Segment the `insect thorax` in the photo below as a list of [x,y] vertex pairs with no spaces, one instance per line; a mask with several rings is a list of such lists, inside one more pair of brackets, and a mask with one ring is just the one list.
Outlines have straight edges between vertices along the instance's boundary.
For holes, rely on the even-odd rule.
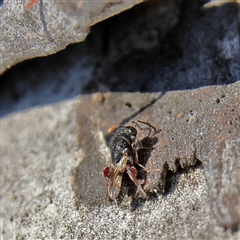
[[[110,151],[112,159],[113,162],[118,163],[123,155],[125,149],[128,149],[128,153],[131,158],[131,149],[132,139],[132,135],[131,131],[127,128],[123,126],[118,129],[113,136],[110,142]],[[130,161],[132,160],[130,159],[129,159]]]

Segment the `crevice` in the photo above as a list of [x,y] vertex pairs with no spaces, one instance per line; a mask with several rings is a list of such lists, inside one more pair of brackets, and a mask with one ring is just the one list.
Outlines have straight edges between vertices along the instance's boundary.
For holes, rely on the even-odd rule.
[[[162,97],[162,95],[160,95],[160,96],[154,99],[149,103],[141,108],[137,111],[127,118],[123,119],[120,123],[119,126],[122,126],[129,122],[137,116],[146,109],[152,105]],[[109,142],[109,141],[114,133],[114,131],[110,133],[105,135],[105,139],[108,144]],[[125,106],[132,107],[132,104],[127,102],[126,104],[125,102]]]
[[141,108],[136,112],[134,113],[129,117],[121,121],[120,126],[124,125],[128,122],[134,118],[146,109],[152,105],[161,98],[164,96],[162,95],[160,95],[160,96],[154,99],[149,103]]
[[195,164],[192,166],[182,168],[181,165],[179,165],[176,172],[174,172],[170,170],[167,171],[166,178],[164,193],[165,192],[163,195],[166,196],[170,194],[175,191],[176,187],[177,189],[178,181],[179,179],[182,174],[188,174],[197,169],[203,169],[203,166],[201,162],[197,159]]

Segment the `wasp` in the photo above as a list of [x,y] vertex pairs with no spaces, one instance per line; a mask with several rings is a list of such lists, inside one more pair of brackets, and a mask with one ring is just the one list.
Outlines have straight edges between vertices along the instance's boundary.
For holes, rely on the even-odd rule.
[[[141,185],[146,181],[137,179],[138,172],[135,165],[139,165],[141,167],[146,170],[144,166],[141,165],[138,161],[138,157],[137,150],[140,148],[145,148],[141,144],[141,142],[137,140],[137,131],[135,127],[131,126],[120,126],[116,131],[112,137],[109,144],[112,161],[111,166],[103,168],[103,175],[105,179],[105,183],[108,187],[108,191],[106,197],[107,200],[108,196],[111,200],[115,200],[118,196],[120,192],[123,178],[123,173],[126,172],[130,178],[137,187],[137,191],[142,193],[143,196],[146,197],[146,194]],[[147,123],[140,121],[138,122],[146,124],[151,127],[156,131],[154,127]],[[141,129],[137,123],[133,122]]]
[[137,178],[138,171],[134,166],[134,164],[138,164],[137,146],[137,142],[136,138],[137,134],[137,130],[132,126],[120,126],[116,131],[112,137],[109,144],[112,161],[111,166],[103,169],[103,175],[105,178],[105,182],[108,188],[106,199],[108,197],[113,200],[117,198],[120,192],[122,183],[123,173],[126,172],[130,178],[142,193],[146,195],[141,186],[141,182]]

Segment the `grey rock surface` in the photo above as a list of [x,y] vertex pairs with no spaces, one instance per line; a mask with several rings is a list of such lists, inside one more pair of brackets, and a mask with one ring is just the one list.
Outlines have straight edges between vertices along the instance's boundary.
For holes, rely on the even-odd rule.
[[136,117],[151,123],[157,128],[161,128],[162,132],[158,134],[158,142],[154,144],[155,149],[148,160],[146,167],[151,170],[158,170],[158,172],[153,171],[148,174],[147,178],[149,185],[145,187],[145,190],[151,191],[165,185],[165,168],[169,169],[175,173],[179,164],[182,168],[196,164],[197,161],[201,161],[204,167],[209,193],[211,206],[214,215],[220,224],[226,228],[237,229],[240,227],[240,177],[238,173],[240,172],[240,87],[239,82],[231,85],[200,88],[194,91],[178,92],[168,92],[162,98]]
[[[90,36],[83,43],[70,46],[65,50],[55,55],[40,59],[35,59],[21,64],[12,68],[2,76],[0,82],[2,93],[0,96],[1,103],[1,109],[0,116],[36,105],[47,103],[52,103],[64,99],[72,97],[84,92],[87,84],[94,79],[99,79],[98,75],[104,78],[108,78],[104,74],[98,73],[103,71],[112,72],[105,68],[107,65],[111,69],[112,64],[124,56],[140,51],[148,51],[158,46],[158,39],[164,38],[169,30],[177,23],[178,7],[175,3],[145,3],[134,8],[126,12],[117,18],[113,18],[108,22],[104,22],[99,25],[92,28]],[[100,80],[97,86],[105,90],[109,89]],[[96,88],[96,83],[91,83],[92,91]],[[119,85],[114,83],[115,86]]]
[[[1,78],[1,118],[1,145],[1,238],[9,239],[147,239],[240,239],[239,224],[239,109],[240,51],[239,46],[239,5],[231,4],[219,8],[204,10],[200,7],[203,1],[183,1],[179,6],[173,3],[160,7],[146,3],[93,27],[89,36],[83,43],[69,47],[65,51],[49,57],[25,62],[7,71]],[[125,178],[123,182],[123,199],[117,203],[105,202],[106,190],[101,170],[109,164],[110,158],[107,142],[111,131],[121,124],[128,124],[137,119],[148,121],[163,130],[153,138],[154,150],[139,152],[142,161],[152,172],[139,172],[139,177],[147,177],[144,188],[149,194],[149,200],[136,198],[131,183]],[[30,11],[24,10],[26,20],[20,22],[35,36],[41,35],[42,42],[48,47],[50,43],[41,21],[38,2]],[[30,26],[29,17],[35,15],[39,24]],[[5,14],[11,14],[4,10],[14,1],[5,1],[1,11]],[[88,93],[75,99],[52,104],[58,101],[79,95],[81,93]],[[183,90],[197,88],[203,86],[209,86],[195,90],[168,92],[172,90]],[[106,93],[88,94],[100,90],[120,93]],[[44,14],[52,3],[44,4]],[[36,40],[32,39],[31,49],[35,49]],[[140,138],[145,136],[145,131],[138,131]],[[19,112],[37,105],[43,105],[23,112]],[[157,92],[150,94],[136,93],[137,91],[148,92]],[[16,12],[23,11],[21,3],[18,8]],[[68,8],[68,14],[73,13]],[[136,92],[132,94],[125,91]],[[144,29],[140,23],[144,23]]]
[[44,1],[46,0],[30,1],[5,1],[0,9],[1,17],[1,54],[0,63],[1,61],[0,73],[4,72],[8,68],[17,63],[24,60],[40,56],[47,56],[65,48],[69,44],[85,40],[86,37],[90,31],[91,26],[105,19],[132,7],[142,1],[128,1],[73,1]]
[[163,4],[153,2],[140,4],[131,9],[91,27],[91,32],[85,41],[80,43],[69,46],[63,51],[51,56],[26,61],[11,68],[0,77],[0,86],[1,92],[0,97],[1,105],[0,117],[13,112],[23,110],[33,106],[48,104],[74,97],[82,93],[91,93],[96,91],[161,92],[165,92],[173,90],[182,90],[198,88],[202,86],[229,84],[240,80],[240,52],[239,27],[240,5],[230,4],[217,8],[203,9],[201,0],[190,1],[186,0],[180,4],[170,1]]
[[[2,135],[1,182],[1,221],[3,222],[1,232],[3,239],[21,238],[34,239],[158,239],[239,239],[239,198],[239,183],[238,179],[239,165],[239,104],[240,82],[228,86],[208,87],[190,91],[170,92],[162,97],[158,94],[99,94],[82,96],[75,99],[10,115],[1,120]],[[166,181],[167,187],[164,194],[158,194],[145,202],[137,202],[136,211],[131,211],[132,196],[125,196],[121,204],[104,202],[106,190],[100,170],[107,165],[109,160],[109,150],[106,143],[108,129],[131,120],[135,117],[155,124],[158,122],[162,130],[157,136],[158,141],[150,157],[163,154],[168,150],[169,157],[166,161],[176,163],[176,157],[182,157],[179,162],[184,168],[175,169],[176,173],[167,172]],[[194,157],[187,148],[182,150],[182,146],[191,146],[194,142],[197,148],[203,146],[195,155],[201,163],[195,164]],[[174,153],[174,147],[180,151]],[[157,162],[165,161],[159,158]],[[154,172],[157,177],[160,172]],[[216,212],[211,205],[216,207]],[[218,199],[224,199],[218,203]],[[232,203],[230,209],[228,203]],[[235,221],[236,225],[231,225]]]

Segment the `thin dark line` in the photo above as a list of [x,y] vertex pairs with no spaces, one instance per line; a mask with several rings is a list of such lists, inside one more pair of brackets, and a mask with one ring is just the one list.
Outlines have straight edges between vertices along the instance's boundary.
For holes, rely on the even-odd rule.
[[149,103],[141,108],[136,112],[134,113],[129,117],[121,121],[120,126],[124,125],[125,124],[135,117],[142,112],[147,108],[151,106],[152,105],[161,98],[162,98],[164,94],[160,94],[160,96],[159,96],[155,99],[154,99]]
[[46,34],[47,38],[50,42],[53,42],[53,39],[52,39],[47,27],[47,22],[45,21],[45,17],[43,9],[43,0],[40,0],[40,15],[44,30],[45,34]]

